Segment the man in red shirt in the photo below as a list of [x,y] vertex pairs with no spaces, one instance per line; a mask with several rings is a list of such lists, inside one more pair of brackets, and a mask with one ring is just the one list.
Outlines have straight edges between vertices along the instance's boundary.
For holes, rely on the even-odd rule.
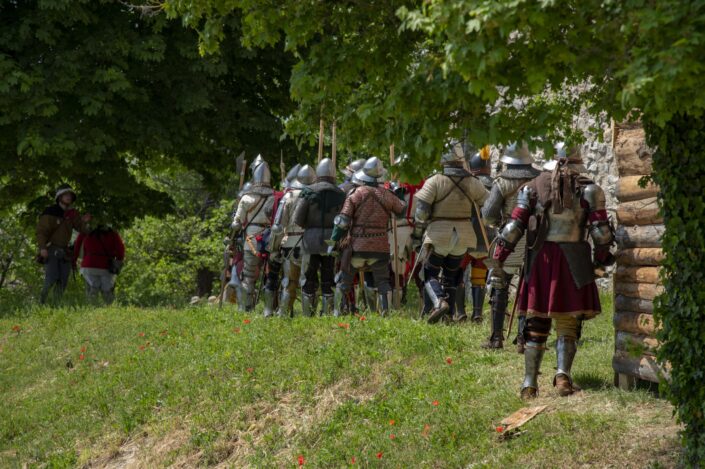
[[86,293],[89,301],[95,302],[100,292],[106,304],[111,304],[114,299],[114,290],[116,277],[125,255],[125,249],[123,241],[117,231],[103,225],[99,226],[86,235],[82,233],[76,238],[74,246],[74,263],[81,256],[80,272],[86,283]]

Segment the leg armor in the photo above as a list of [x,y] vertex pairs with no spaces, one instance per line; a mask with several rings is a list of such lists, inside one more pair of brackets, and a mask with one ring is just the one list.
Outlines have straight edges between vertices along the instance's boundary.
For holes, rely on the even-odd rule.
[[449,307],[449,311],[448,313],[451,318],[454,316],[456,304],[456,294],[457,286],[462,282],[462,272],[459,268],[464,256],[457,256],[449,255],[444,257],[443,262],[442,285],[444,293],[446,296]]
[[491,309],[492,319],[491,335],[487,343],[483,344],[483,348],[492,349],[499,349],[503,348],[503,330],[505,318],[507,311],[509,292],[509,286],[512,276],[507,274],[502,271],[498,271],[498,276],[491,277],[492,285]]
[[276,294],[278,292],[265,288],[263,293],[264,301],[264,306],[263,313],[264,317],[272,317],[274,314]]
[[450,308],[447,302],[445,293],[438,278],[445,258],[433,252],[425,262],[424,269],[425,284],[424,289],[429,299],[432,306],[428,320],[429,324],[434,324],[441,320],[448,312]]
[[349,293],[351,292],[354,280],[353,274],[352,273],[340,270],[335,277],[336,286],[334,296],[334,316],[340,316],[349,312]]
[[309,294],[304,292],[302,295],[302,312],[304,316],[308,317],[312,317],[315,313],[317,306],[317,294]]
[[330,315],[333,309],[334,303],[334,294],[322,294],[322,308],[320,312],[320,316],[326,316]]
[[383,316],[387,313],[392,306],[392,290],[389,272],[389,265],[387,260],[378,260],[371,265],[370,269],[378,295],[375,299],[378,307]]
[[549,335],[551,326],[551,319],[535,317],[531,317],[526,320],[525,335],[526,343],[524,356],[525,358],[525,375],[521,390],[521,395],[522,399],[530,399],[538,396],[538,377],[541,363],[545,350],[545,345]]
[[370,270],[364,272],[363,276],[364,280],[364,290],[365,300],[367,304],[367,307],[370,312],[378,312],[377,297],[377,290],[375,286],[374,277]]
[[526,325],[526,315],[520,315],[517,320],[518,327],[517,336],[514,341],[517,347],[517,351],[519,354],[523,354],[525,350],[525,342],[524,333]]
[[[242,300],[241,307],[246,311],[251,311],[254,307],[253,303],[258,273],[262,265],[262,260],[247,249],[244,254],[244,263],[242,275]],[[237,299],[240,301],[240,297]]]
[[294,259],[289,258],[285,260],[283,265],[284,275],[281,282],[281,291],[279,303],[279,307],[276,313],[280,316],[289,316],[293,317],[293,308],[295,299],[297,295],[297,286],[299,282],[300,272],[300,265],[296,264]]
[[455,318],[456,322],[463,322],[467,320],[467,316],[465,308],[466,288],[465,284],[463,283],[457,286],[455,297],[456,305],[456,314]]
[[573,394],[576,389],[574,388],[571,373],[572,364],[577,351],[577,346],[575,338],[564,336],[559,336],[556,343],[557,363],[557,369],[554,377],[553,384],[557,389],[560,396],[565,396]]
[[387,316],[392,304],[392,291],[387,291],[386,294],[379,293],[378,303],[380,307],[380,311],[382,316],[383,317]]
[[471,292],[473,308],[472,321],[476,323],[482,322],[482,316],[483,312],[486,289],[485,287],[477,286],[471,286]]

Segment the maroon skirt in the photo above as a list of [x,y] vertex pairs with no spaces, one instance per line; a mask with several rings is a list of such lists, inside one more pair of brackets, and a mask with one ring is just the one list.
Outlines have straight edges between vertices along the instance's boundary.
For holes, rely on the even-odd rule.
[[588,318],[592,318],[601,312],[601,308],[597,288],[594,281],[580,288],[576,287],[567,260],[558,244],[553,242],[545,242],[532,265],[528,282],[522,282],[518,296],[517,311],[521,314],[527,314],[531,316],[547,317],[565,315]]

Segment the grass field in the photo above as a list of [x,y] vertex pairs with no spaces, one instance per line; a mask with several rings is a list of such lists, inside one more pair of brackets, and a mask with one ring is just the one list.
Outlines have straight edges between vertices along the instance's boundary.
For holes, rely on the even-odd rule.
[[224,467],[371,467],[674,467],[678,459],[678,425],[673,421],[671,405],[646,391],[625,392],[613,388],[611,304],[604,304],[606,313],[585,325],[583,339],[574,368],[574,379],[585,391],[568,398],[559,398],[550,386],[556,357],[552,349],[545,356],[539,402],[549,409],[525,425],[525,432],[507,441],[500,441],[495,428],[501,419],[525,405],[518,397],[524,358],[511,350],[488,352],[479,347],[490,325],[430,326],[410,319],[410,311],[387,319],[376,317],[270,319],[207,307],[184,309],[79,308],[3,311],[0,324],[0,467],[42,466],[47,467],[182,467],[214,465]]

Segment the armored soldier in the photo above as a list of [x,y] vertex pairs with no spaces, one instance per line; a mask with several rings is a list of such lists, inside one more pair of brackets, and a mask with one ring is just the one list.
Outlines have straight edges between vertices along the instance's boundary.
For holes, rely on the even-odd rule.
[[[465,273],[461,282],[458,286],[456,293],[456,312],[455,321],[461,322],[467,319],[465,308],[465,300],[471,300],[473,306],[472,321],[477,323],[481,322],[485,296],[485,288],[487,277],[487,268],[484,263],[486,256],[480,254],[472,255],[468,254],[460,267]],[[491,163],[489,151],[489,147],[485,147],[479,151],[474,151],[468,162],[471,174],[479,179],[487,190],[491,189],[493,182],[491,176]],[[473,225],[478,243],[477,252],[486,252],[488,248],[484,243],[481,233],[480,221],[475,213],[473,213]],[[465,290],[467,285],[471,286],[470,291]]]
[[[461,280],[462,272],[459,267],[467,251],[476,248],[477,242],[471,219],[488,196],[488,192],[480,181],[466,170],[463,147],[459,142],[451,142],[441,160],[443,171],[429,178],[416,196],[414,238],[420,240],[423,234],[423,250],[429,253],[424,262],[425,291],[432,305],[428,321],[431,325],[442,319],[448,314],[452,317],[455,307],[456,289]],[[442,269],[442,283],[438,280]]]
[[[506,148],[500,159],[506,166],[505,170],[499,174],[493,184],[488,200],[483,208],[482,213],[485,223],[492,227],[500,228],[509,222],[512,213],[517,203],[517,195],[520,187],[535,178],[541,172],[531,166],[534,161],[526,144],[518,145],[514,142]],[[490,338],[482,347],[492,349],[503,349],[503,330],[509,295],[509,286],[514,275],[518,274],[524,262],[526,242],[523,238],[515,247],[514,252],[504,263],[502,268],[494,268],[490,276],[492,325]],[[519,330],[523,327],[524,317],[519,315]],[[520,336],[517,341],[521,349],[523,340]]]
[[302,306],[304,315],[312,316],[317,308],[317,294],[319,283],[319,271],[322,296],[322,305],[321,314],[329,314],[333,307],[333,284],[335,259],[328,254],[326,241],[331,235],[333,228],[333,220],[341,208],[345,199],[345,193],[335,183],[336,170],[330,158],[325,158],[320,161],[316,168],[316,182],[303,190],[301,194],[295,210],[293,219],[294,223],[304,229],[302,244],[303,248],[302,268],[304,275],[301,282],[302,286]]
[[262,237],[266,229],[270,226],[274,205],[274,194],[271,185],[271,174],[267,164],[259,154],[250,167],[252,174],[251,187],[241,198],[231,225],[234,235],[242,234],[243,240],[243,265],[241,282],[236,290],[240,307],[246,311],[252,310],[254,306],[254,296],[257,277],[260,269],[264,268],[263,263],[264,256],[256,246],[262,241]]
[[[579,148],[568,148],[561,142],[556,147],[556,161],[537,177],[520,188],[516,206],[509,221],[501,230],[493,257],[500,264],[506,261],[526,232],[529,246],[523,282],[518,293],[518,311],[527,317],[523,333],[525,338],[525,376],[521,389],[521,398],[528,399],[538,396],[538,375],[552,321],[556,323],[557,368],[553,383],[561,396],[570,395],[578,389],[573,383],[571,370],[577,347],[582,321],[596,316],[601,310],[595,279],[595,268],[600,269],[615,262],[610,250],[614,240],[613,227],[606,213],[604,191],[584,174]],[[588,236],[593,240],[592,256]]]
[[353,182],[353,178],[354,174],[362,168],[366,160],[364,159],[357,159],[348,164],[342,171],[345,177],[343,183],[341,183],[339,187],[347,194],[357,185],[356,182]]
[[340,270],[336,276],[335,315],[341,315],[345,309],[344,299],[352,287],[354,272],[359,269],[370,268],[378,295],[378,306],[383,315],[387,313],[392,302],[389,272],[390,250],[387,232],[391,214],[401,215],[406,205],[398,197],[381,185],[384,175],[384,166],[376,156],[367,159],[362,169],[355,174],[355,178],[363,184],[354,188],[349,194],[341,211],[335,218],[335,226],[331,239],[341,251]]
[[[284,192],[278,204],[272,224],[268,247],[269,256],[268,263],[268,270],[264,290],[264,317],[273,316],[276,297],[279,286],[279,278],[283,265],[286,272],[282,283],[286,284],[288,279],[294,276],[298,282],[299,269],[300,265],[299,246],[301,232],[297,232],[297,228],[288,226],[288,222],[295,203],[302,187],[297,178],[301,165],[297,163],[287,174],[283,182]],[[289,314],[295,298],[295,286],[293,292],[289,292],[284,284],[278,310],[278,315]],[[286,228],[293,228],[291,231]]]

